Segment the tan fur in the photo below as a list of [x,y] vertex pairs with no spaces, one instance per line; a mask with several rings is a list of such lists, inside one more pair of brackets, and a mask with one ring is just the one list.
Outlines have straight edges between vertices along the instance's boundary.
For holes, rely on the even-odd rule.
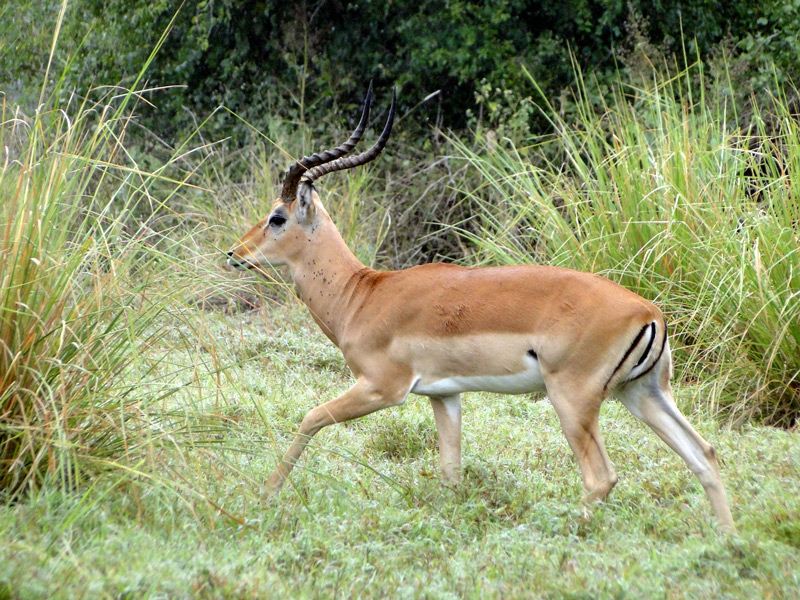
[[[269,481],[272,489],[278,490],[310,438],[323,427],[402,403],[417,384],[423,390],[441,380],[488,382],[517,391],[520,379],[534,359],[582,472],[587,501],[602,500],[618,480],[600,437],[597,419],[601,402],[615,388],[629,407],[688,462],[704,486],[719,521],[727,530],[734,527],[712,449],[687,423],[674,406],[669,388],[670,362],[663,315],[655,305],[607,279],[577,271],[545,266],[470,268],[445,264],[428,264],[393,272],[377,272],[362,265],[347,247],[314,191],[303,183],[296,200],[288,204],[278,199],[269,216],[253,227],[229,253],[229,263],[240,269],[282,264],[289,266],[300,296],[325,334],[340,348],[357,381],[347,393],[310,411],[300,426],[300,432]],[[460,467],[460,398],[457,392],[445,398],[432,398],[445,477],[457,480]],[[648,373],[628,383],[642,355],[645,362],[637,368]],[[281,228],[268,225],[275,213],[287,219]],[[648,353],[644,343],[651,338],[650,326],[656,331]]]

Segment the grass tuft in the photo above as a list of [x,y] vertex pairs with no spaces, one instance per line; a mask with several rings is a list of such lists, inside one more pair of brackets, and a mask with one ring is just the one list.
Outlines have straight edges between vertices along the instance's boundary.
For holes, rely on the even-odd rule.
[[[218,254],[196,241],[208,233],[209,225],[186,217],[179,208],[204,190],[189,181],[198,167],[180,147],[164,163],[145,169],[125,142],[133,116],[123,111],[133,93],[120,97],[102,95],[95,100],[72,98],[57,107],[44,105],[30,118],[1,105],[0,147],[6,148],[0,170],[0,436],[0,488],[8,500],[48,485],[80,490],[96,474],[110,470],[126,473],[131,479],[169,486],[186,500],[197,495],[195,489],[163,474],[165,448],[206,443],[214,428],[204,425],[204,413],[188,418],[184,408],[196,398],[170,404],[167,400],[215,373],[218,384],[234,357],[215,348],[203,335],[204,320],[187,321],[185,317],[206,293],[253,297],[246,286],[221,275]],[[190,366],[173,361],[178,352],[195,354]]]

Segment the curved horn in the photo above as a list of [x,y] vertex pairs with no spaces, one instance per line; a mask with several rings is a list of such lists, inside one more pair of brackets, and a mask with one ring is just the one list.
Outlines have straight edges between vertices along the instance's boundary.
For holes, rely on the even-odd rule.
[[356,156],[340,158],[331,162],[313,168],[306,172],[301,181],[311,183],[316,179],[328,173],[336,171],[348,169],[365,164],[373,160],[378,156],[385,146],[391,133],[396,107],[396,87],[393,91],[392,101],[388,117],[384,129],[376,143],[368,150]]
[[344,156],[352,150],[358,142],[365,129],[368,120],[372,98],[372,82],[370,82],[360,121],[348,140],[334,149],[325,151],[320,154],[316,153],[312,155],[303,157],[290,166],[286,173],[282,186],[281,197],[285,203],[291,203],[295,198],[300,179],[308,169],[324,164]]

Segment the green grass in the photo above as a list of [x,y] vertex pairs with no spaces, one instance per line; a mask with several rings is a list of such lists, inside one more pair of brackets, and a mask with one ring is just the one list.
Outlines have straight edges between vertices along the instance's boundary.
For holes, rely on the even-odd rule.
[[171,347],[164,344],[168,332],[179,327],[182,335],[169,338],[178,347],[202,348],[202,322],[188,322],[183,315],[211,288],[233,296],[239,291],[206,256],[217,253],[206,245],[200,257],[196,237],[207,237],[209,226],[190,222],[179,210],[187,197],[205,191],[187,180],[202,163],[189,162],[182,147],[148,171],[126,143],[134,93],[112,96],[100,88],[83,100],[71,95],[64,103],[49,99],[31,117],[0,103],[0,147],[5,148],[0,170],[0,493],[7,502],[41,488],[82,489],[98,474],[108,471],[158,477],[162,452],[194,432],[162,402],[187,385],[198,372],[220,369],[213,359],[179,367],[170,361]]
[[[464,421],[465,478],[454,487],[439,478],[433,418],[426,399],[412,396],[405,405],[350,424],[332,426],[319,434],[281,495],[267,499],[261,486],[306,410],[346,389],[351,382],[339,353],[318,333],[304,311],[277,307],[240,316],[195,314],[234,363],[222,381],[209,374],[193,387],[170,398],[172,409],[184,412],[187,423],[214,422],[214,429],[180,445],[180,456],[164,463],[176,467],[183,487],[108,472],[79,494],[51,488],[0,509],[0,581],[14,598],[190,597],[211,598],[286,597],[350,597],[757,598],[791,598],[800,593],[800,438],[795,434],[764,427],[721,429],[705,410],[689,414],[699,431],[717,447],[739,533],[730,539],[719,535],[701,487],[679,458],[614,400],[605,404],[600,423],[621,480],[606,503],[597,507],[590,521],[582,519],[580,477],[551,406],[537,397],[467,394]],[[189,365],[201,358],[188,350],[171,360]],[[678,388],[678,403],[685,409],[690,390]]]

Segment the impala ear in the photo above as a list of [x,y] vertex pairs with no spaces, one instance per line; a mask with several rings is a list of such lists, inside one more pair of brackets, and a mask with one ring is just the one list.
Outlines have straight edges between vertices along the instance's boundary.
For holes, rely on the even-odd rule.
[[298,188],[296,199],[297,203],[295,214],[299,222],[303,224],[309,223],[315,217],[315,205],[312,197],[316,194],[312,184],[305,182],[301,182]]

